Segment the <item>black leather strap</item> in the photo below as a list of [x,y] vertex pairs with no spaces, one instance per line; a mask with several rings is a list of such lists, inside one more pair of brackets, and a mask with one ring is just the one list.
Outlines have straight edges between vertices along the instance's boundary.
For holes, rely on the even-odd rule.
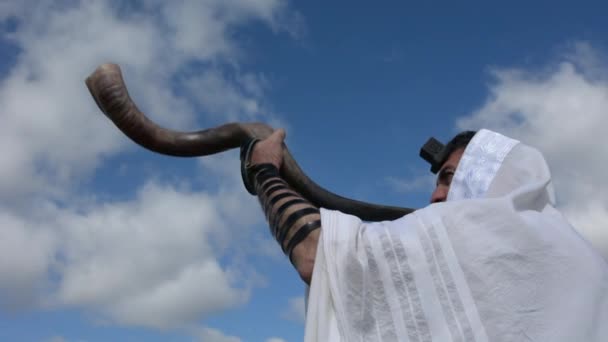
[[290,196],[297,196],[297,195],[290,191],[291,192],[287,192],[279,194],[275,196],[268,200],[268,202],[266,206],[268,210],[269,210],[280,200]]
[[[279,175],[278,169],[273,165],[269,163],[251,165],[251,157],[255,146],[260,140],[256,138],[251,138],[244,142],[241,146],[240,158],[241,162],[241,174],[244,185],[248,192],[253,195],[257,195],[256,190],[256,182],[257,176],[263,171],[267,171],[266,175],[273,174]],[[258,184],[263,183],[263,181],[257,183]]]
[[251,167],[251,171],[249,171],[251,181],[253,185],[255,190],[257,190],[257,186],[264,184],[264,182],[271,178],[276,177],[280,177],[279,171],[274,165],[270,164],[258,164],[260,165],[255,165]]
[[261,185],[263,189],[266,189],[271,186],[278,184],[285,184],[285,182],[281,179],[273,179],[271,180],[266,182]]
[[[277,240],[282,247],[286,237],[290,227],[294,225],[296,221],[308,215],[312,214],[319,213],[319,209],[311,207],[306,207],[308,208],[303,208],[296,211],[290,214],[289,216],[282,225],[285,229],[279,232]],[[278,227],[276,227],[274,231],[278,231]]]
[[283,190],[289,190],[289,188],[285,185],[283,184],[279,184],[265,189],[263,189],[264,195],[267,199],[269,197],[276,192],[282,189]]
[[302,226],[294,235],[289,242],[288,245],[284,251],[289,258],[291,263],[293,264],[292,256],[293,250],[296,246],[300,243],[313,231],[321,227],[321,220],[316,220],[307,223]]
[[305,200],[300,198],[295,198],[290,200],[289,200],[282,204],[277,210],[272,220],[270,223],[271,230],[273,234],[273,237],[277,238],[276,237],[276,233],[277,225],[279,224],[281,216],[282,216],[284,211],[289,207],[296,204],[302,204],[309,203]]
[[272,209],[277,202],[290,196],[297,197],[297,194],[293,193],[290,189],[289,191],[275,196],[280,198],[274,199],[274,197],[271,199],[266,199],[266,201],[262,204],[265,211],[264,212],[267,218],[269,218],[271,214],[272,210]]
[[[263,198],[266,202],[270,196],[271,193],[274,193],[274,190],[273,186],[279,184],[277,188],[281,187],[286,190],[290,190],[282,179],[273,179],[263,184],[262,189],[265,193],[265,197],[261,197],[260,196],[260,200]],[[266,214],[267,219],[269,214],[269,213],[267,209],[270,209],[263,205],[263,209]]]

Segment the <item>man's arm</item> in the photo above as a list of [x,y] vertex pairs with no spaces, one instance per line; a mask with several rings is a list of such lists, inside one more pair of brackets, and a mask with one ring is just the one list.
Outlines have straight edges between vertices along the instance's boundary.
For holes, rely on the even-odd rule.
[[282,142],[285,136],[283,129],[274,132],[271,136],[255,145],[251,157],[251,171],[254,176],[255,189],[269,224],[271,232],[280,244],[283,251],[290,259],[302,279],[309,285],[311,280],[321,225],[319,209],[313,205],[294,190],[280,177],[279,172],[282,161]]

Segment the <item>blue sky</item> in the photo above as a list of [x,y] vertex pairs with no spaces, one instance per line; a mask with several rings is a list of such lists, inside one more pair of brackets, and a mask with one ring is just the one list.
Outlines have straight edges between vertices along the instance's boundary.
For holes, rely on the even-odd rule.
[[349,1],[216,0],[200,1],[5,1],[0,3],[0,274],[0,341],[151,341],[268,342],[301,341],[303,334],[303,285],[270,237],[256,202],[241,186],[236,150],[207,158],[181,159],[157,155],[133,145],[98,111],[83,81],[102,62],[120,63],[129,89],[139,106],[153,119],[174,129],[193,130],[232,121],[261,121],[287,129],[287,144],[303,169],[322,186],[347,197],[398,206],[423,207],[429,199],[433,181],[426,164],[417,156],[420,147],[430,135],[445,141],[460,130],[487,127],[512,136],[541,149],[553,171],[560,209],[603,255],[608,257],[608,185],[606,181],[608,148],[608,82],[606,4],[599,1],[567,6],[552,2],[469,3],[465,4]]

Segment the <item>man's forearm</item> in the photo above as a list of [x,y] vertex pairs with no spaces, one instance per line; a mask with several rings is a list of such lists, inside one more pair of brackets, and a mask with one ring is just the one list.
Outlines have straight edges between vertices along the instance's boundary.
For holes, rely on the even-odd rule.
[[313,205],[290,187],[279,175],[276,168],[263,168],[255,174],[256,191],[270,227],[271,232],[280,244],[283,251],[290,259],[304,281],[310,283],[321,223],[319,209]]

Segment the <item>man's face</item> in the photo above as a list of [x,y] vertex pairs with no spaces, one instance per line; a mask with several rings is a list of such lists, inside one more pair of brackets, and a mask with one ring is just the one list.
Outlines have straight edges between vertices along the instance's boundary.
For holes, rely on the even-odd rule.
[[464,152],[465,148],[459,148],[450,154],[450,155],[439,171],[437,176],[436,187],[431,196],[430,202],[433,203],[442,202],[446,202],[448,194],[453,176],[455,172],[459,162]]

